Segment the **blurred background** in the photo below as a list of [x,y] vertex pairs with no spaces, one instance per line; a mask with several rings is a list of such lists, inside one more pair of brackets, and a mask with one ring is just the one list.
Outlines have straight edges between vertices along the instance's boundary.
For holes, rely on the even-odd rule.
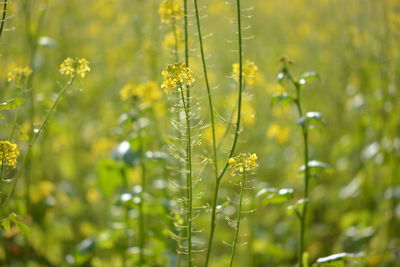
[[[66,57],[82,57],[90,61],[91,71],[84,79],[77,79],[59,104],[48,125],[31,152],[28,163],[1,218],[15,212],[26,227],[13,223],[1,232],[0,259],[2,266],[135,266],[139,256],[139,211],[145,214],[145,266],[177,266],[176,243],[169,235],[179,217],[173,211],[180,193],[170,182],[178,181],[183,167],[176,159],[172,148],[179,145],[171,121],[175,115],[171,110],[173,99],[166,97],[160,88],[164,66],[175,61],[170,25],[161,23],[158,11],[159,0],[35,0],[9,1],[4,33],[0,40],[0,94],[2,102],[19,94],[18,87],[7,81],[7,73],[17,67],[30,67],[33,71],[26,86],[32,97],[33,106],[25,102],[12,140],[24,155],[32,127],[39,126],[65,79],[59,74],[59,65]],[[258,66],[255,84],[246,89],[243,110],[243,127],[236,152],[257,153],[259,166],[251,182],[254,188],[246,191],[245,209],[254,211],[245,215],[240,244],[235,262],[236,266],[296,266],[299,226],[295,215],[287,213],[286,208],[302,197],[303,179],[298,170],[302,163],[303,144],[296,111],[289,106],[282,108],[270,106],[272,97],[283,90],[293,94],[292,88],[284,89],[275,79],[281,67],[280,59],[283,55],[292,60],[291,70],[295,77],[307,71],[317,71],[321,79],[305,87],[302,99],[306,111],[320,111],[328,125],[310,133],[311,158],[328,163],[332,170],[311,181],[307,247],[311,264],[321,257],[341,252],[364,253],[366,258],[349,266],[400,266],[400,99],[398,89],[400,82],[400,2],[395,0],[243,0],[244,57]],[[211,85],[217,114],[217,139],[223,140],[220,151],[221,166],[232,140],[231,131],[224,136],[224,127],[229,126],[237,95],[236,82],[231,78],[232,64],[237,62],[237,40],[234,1],[199,1]],[[201,267],[209,229],[210,209],[215,184],[210,160],[211,142],[208,109],[193,13],[193,3],[189,0],[189,31],[190,59],[196,82],[192,95],[197,104],[199,144],[196,148],[195,176],[200,179],[195,192],[205,192],[198,204],[204,208],[199,212],[197,241],[202,243],[194,261]],[[211,266],[227,266],[231,248],[223,243],[231,241],[234,232],[224,217],[235,214],[235,207],[230,201],[239,190],[228,172],[223,181],[219,200],[221,204]],[[294,188],[293,200],[268,201],[257,197],[256,193],[264,188]],[[7,140],[14,122],[15,110],[2,112],[1,140]],[[12,170],[0,183],[0,195],[3,202],[13,176]],[[126,91],[145,83],[139,99],[127,99]],[[178,42],[179,56],[183,60],[183,43]],[[146,182],[140,180],[145,170]]]

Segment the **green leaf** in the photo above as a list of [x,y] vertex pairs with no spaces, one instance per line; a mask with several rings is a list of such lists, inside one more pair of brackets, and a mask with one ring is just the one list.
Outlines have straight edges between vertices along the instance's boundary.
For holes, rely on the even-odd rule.
[[287,77],[287,76],[286,72],[282,71],[283,72],[278,73],[277,78],[277,80],[281,85]]
[[293,102],[294,100],[295,99],[286,93],[282,93],[284,94],[280,94],[273,97],[271,102],[273,106],[274,105],[279,105],[284,106]]
[[[314,160],[308,161],[308,165],[307,163],[308,168],[310,171],[310,173],[318,174],[325,170],[331,170],[331,166],[326,163],[320,161]],[[305,169],[305,165],[303,165],[299,168],[299,172],[301,173],[304,173]]]
[[259,191],[256,195],[258,198],[262,199],[262,203],[263,205],[274,204],[278,204],[286,202],[291,199],[293,198],[293,189],[289,188],[284,188],[280,189],[274,188],[264,188]]
[[304,73],[301,75],[298,83],[302,86],[313,82],[317,80],[320,80],[320,77],[318,73],[311,71],[312,72],[308,72]]
[[326,124],[325,120],[323,116],[320,112],[307,112],[306,115],[300,118],[297,123],[300,125],[304,126],[304,125],[310,128],[316,128],[320,126],[322,126]]
[[317,261],[315,265],[318,266],[322,267],[345,266],[345,261],[359,261],[364,259],[364,257],[363,253],[351,253],[341,252],[343,253],[334,254],[326,257],[320,258]]
[[10,226],[10,222],[9,218],[3,218],[5,219],[1,220],[1,226],[3,230],[7,232],[10,231],[11,227]]
[[21,98],[15,98],[10,100],[9,100],[3,103],[0,103],[0,110],[6,110],[15,108],[21,106],[24,102],[25,101]]
[[97,180],[99,187],[103,194],[107,197],[111,197],[115,191],[118,186],[122,185],[121,168],[115,161],[109,159],[105,159],[100,162],[97,167]]
[[17,214],[13,213],[8,216],[9,220],[13,222],[22,232],[26,237],[29,233],[29,228],[22,220]]

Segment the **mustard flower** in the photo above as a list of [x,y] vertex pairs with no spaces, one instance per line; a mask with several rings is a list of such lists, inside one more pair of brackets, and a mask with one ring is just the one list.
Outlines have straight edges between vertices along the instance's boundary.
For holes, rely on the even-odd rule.
[[2,166],[7,165],[13,168],[16,168],[17,162],[17,158],[19,155],[19,151],[17,147],[17,144],[12,143],[8,141],[0,141],[0,163]]
[[184,14],[183,9],[179,1],[177,0],[163,0],[160,5],[158,12],[160,15],[162,24],[163,23],[168,23],[174,20],[176,21],[180,20],[183,16]]
[[17,68],[16,68],[12,71],[8,73],[7,77],[7,81],[10,82],[22,83],[22,82],[27,80],[31,74],[33,70],[28,67],[21,68],[19,67]]
[[[258,68],[254,63],[248,60],[246,60],[242,67],[242,73],[243,81],[248,85],[252,85],[254,84]],[[232,65],[232,74],[233,78],[237,81],[239,81],[240,70],[240,66],[239,63],[236,63]]]
[[140,98],[143,102],[144,104],[148,104],[149,105],[153,103],[161,98],[162,94],[156,83],[152,81],[147,81],[147,82],[134,86],[130,83],[127,83],[120,91],[120,96],[122,101],[125,101],[132,97],[136,97]]
[[90,72],[89,61],[83,58],[77,58],[73,59],[69,57],[68,57],[61,63],[60,68],[60,73],[63,75],[69,76],[71,77],[75,75],[75,73],[79,76],[83,78],[86,76],[86,73]]
[[177,63],[168,65],[166,69],[162,71],[163,81],[161,87],[164,91],[164,92],[168,94],[172,93],[174,89],[180,90],[184,87],[189,87],[193,85],[195,81],[192,71],[184,63],[178,62]]
[[254,152],[253,154],[247,153],[242,153],[237,156],[229,159],[228,162],[229,166],[232,170],[232,175],[235,175],[245,173],[249,173],[255,170],[258,165],[257,166],[257,161],[258,157]]

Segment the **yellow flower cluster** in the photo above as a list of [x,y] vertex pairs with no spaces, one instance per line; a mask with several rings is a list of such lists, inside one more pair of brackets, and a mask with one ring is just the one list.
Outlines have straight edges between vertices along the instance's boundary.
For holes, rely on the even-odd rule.
[[228,159],[229,166],[232,170],[232,175],[240,174],[245,172],[248,173],[256,169],[257,165],[257,162],[256,162],[258,158],[256,154],[254,152],[253,154],[247,153],[242,153],[237,156],[232,158]]
[[0,141],[0,163],[2,166],[7,165],[13,168],[16,168],[17,162],[17,158],[19,155],[19,151],[17,147],[17,144],[12,143],[8,141]]
[[155,82],[151,81],[147,81],[147,82],[134,86],[130,83],[127,83],[120,91],[120,97],[122,101],[125,101],[129,99],[129,98],[136,97],[140,98],[143,102],[145,104],[151,104],[158,100],[162,97],[162,93]]
[[91,70],[89,65],[89,61],[83,58],[77,58],[73,59],[69,57],[68,57],[61,63],[60,68],[60,73],[63,75],[69,76],[71,77],[75,75],[75,73],[79,76],[83,78],[85,77],[87,73]]
[[[242,69],[242,74],[244,82],[248,85],[253,85],[255,81],[256,76],[258,69],[258,67],[252,62],[248,60],[243,64]],[[232,74],[233,78],[237,81],[239,81],[240,70],[240,66],[239,63],[235,63],[232,65],[233,71],[232,69]]]
[[8,73],[7,77],[7,81],[10,82],[15,82],[19,83],[24,81],[28,79],[32,72],[32,69],[28,68],[30,67],[19,68],[20,67],[16,68],[12,71]]
[[284,127],[276,124],[271,124],[268,129],[267,134],[268,137],[272,139],[276,139],[280,144],[283,144],[288,140],[290,132],[288,127]]
[[184,86],[188,87],[193,85],[195,81],[192,71],[186,66],[186,64],[180,62],[176,62],[178,63],[168,65],[166,69],[162,71],[163,81],[161,87],[164,91],[164,92],[168,94],[173,92],[173,90],[178,88],[180,90]]
[[179,2],[178,0],[163,0],[160,5],[158,12],[160,15],[162,24],[163,23],[168,23],[175,20],[176,21],[180,20],[183,16],[184,15],[182,7]]

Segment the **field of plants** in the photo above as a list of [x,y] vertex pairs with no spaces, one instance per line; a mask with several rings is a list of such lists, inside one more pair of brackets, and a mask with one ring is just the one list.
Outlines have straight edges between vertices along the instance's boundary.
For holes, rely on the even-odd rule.
[[400,261],[400,0],[26,0],[0,0],[0,202],[0,266],[19,267],[64,266],[217,267],[291,267],[399,267]]

